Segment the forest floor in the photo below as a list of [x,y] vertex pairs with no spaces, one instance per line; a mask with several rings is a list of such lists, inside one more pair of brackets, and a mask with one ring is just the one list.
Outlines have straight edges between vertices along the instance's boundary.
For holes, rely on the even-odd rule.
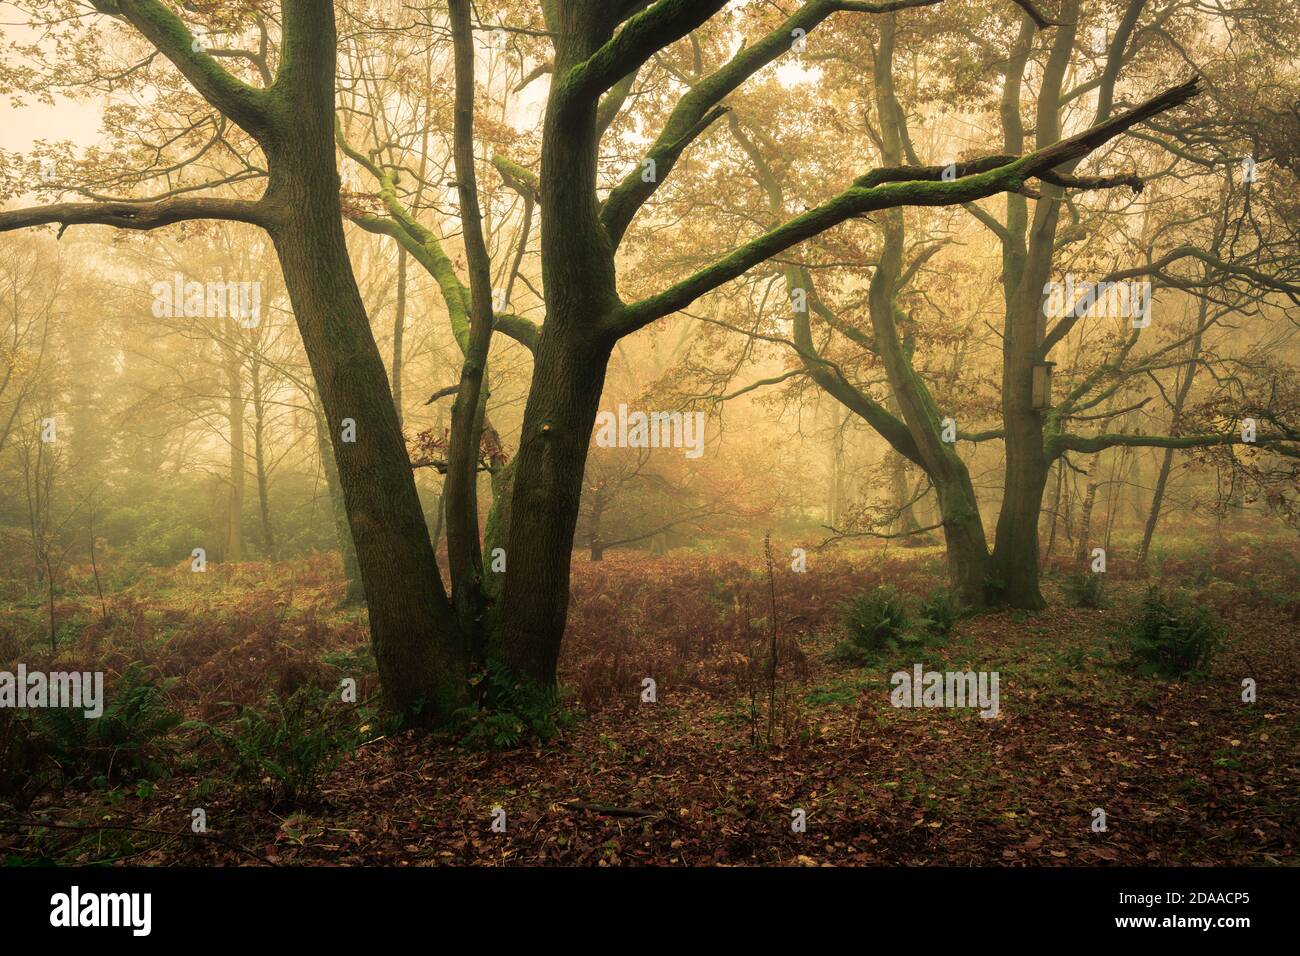
[[[778,665],[774,690],[768,679],[771,603],[765,562],[673,554],[667,558],[612,554],[596,565],[576,555],[570,625],[561,667],[567,717],[557,738],[505,750],[476,749],[426,732],[381,733],[364,611],[336,607],[344,587],[331,558],[229,567],[107,570],[102,603],[88,568],[75,568],[55,606],[58,648],[51,657],[44,608],[34,599],[0,605],[0,668],[104,669],[111,714],[64,729],[0,711],[0,858],[11,864],[60,862],[176,865],[701,864],[1296,865],[1300,826],[1300,564],[1294,540],[1262,541],[1240,534],[1207,549],[1193,538],[1159,556],[1148,579],[1113,558],[1105,579],[1106,609],[1070,607],[1061,571],[1048,577],[1045,611],[997,611],[961,619],[946,639],[896,648],[858,666],[833,660],[844,602],[886,581],[918,599],[942,583],[939,549],[865,551],[834,557],[811,554],[806,574],[779,563],[774,574]],[[1184,589],[1222,616],[1228,637],[1204,677],[1174,682],[1134,672],[1122,631],[1150,585]],[[985,719],[976,709],[892,707],[889,675],[917,664],[939,671],[998,671],[1000,713]],[[355,679],[361,705],[338,700],[344,679]],[[1242,702],[1245,678],[1256,682],[1258,701]],[[644,678],[655,680],[654,703],[642,701]],[[796,810],[804,811],[806,833],[791,829]],[[130,699],[113,712],[114,686]]]

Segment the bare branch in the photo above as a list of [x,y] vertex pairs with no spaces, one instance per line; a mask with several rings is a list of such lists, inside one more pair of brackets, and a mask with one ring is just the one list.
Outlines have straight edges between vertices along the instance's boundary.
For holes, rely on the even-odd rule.
[[207,219],[234,221],[266,226],[269,217],[260,201],[203,197],[177,197],[150,203],[127,202],[61,203],[0,212],[0,232],[49,224],[59,224],[59,237],[71,225],[105,225],[134,230],[149,230],[183,221]]

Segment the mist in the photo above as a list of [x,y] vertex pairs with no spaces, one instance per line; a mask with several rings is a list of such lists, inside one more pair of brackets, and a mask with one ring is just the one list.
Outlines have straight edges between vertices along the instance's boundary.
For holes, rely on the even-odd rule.
[[1300,469],[1300,115],[1294,10],[1267,0],[1221,7],[1085,0],[838,2],[220,2],[10,0],[0,11],[0,818],[5,858],[58,865],[1253,866],[1296,863]]

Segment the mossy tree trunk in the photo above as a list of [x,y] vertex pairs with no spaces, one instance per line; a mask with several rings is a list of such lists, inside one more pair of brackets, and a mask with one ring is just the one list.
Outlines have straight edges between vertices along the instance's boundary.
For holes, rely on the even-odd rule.
[[[744,81],[788,51],[800,36],[836,12],[865,8],[824,0],[808,1],[772,32],[739,50],[723,68],[699,80],[674,108],[646,156],[649,165],[632,171],[600,203],[597,192],[598,138],[628,91],[627,77],[727,6],[726,0],[543,0],[543,12],[554,44],[553,77],[543,134],[540,192],[542,269],[547,309],[515,465],[499,645],[503,659],[529,681],[553,687],[569,596],[569,567],[586,455],[611,351],[617,340],[675,312],[809,238],[865,213],[907,205],[956,205],[1022,189],[1026,182],[1092,151],[1133,123],[1189,98],[1196,84],[1187,83],[1132,110],[1124,119],[1026,156],[995,155],[959,165],[955,181],[943,181],[939,166],[873,170],[830,199],[789,219],[657,294],[630,304],[619,300],[614,254],[636,212],[653,195],[688,146],[726,112],[718,104]],[[323,408],[366,596],[380,680],[389,706],[430,720],[445,720],[468,699],[468,639],[443,585],[423,516],[387,377],[352,271],[344,239],[334,149],[335,31],[331,8],[315,0],[282,0],[279,70],[270,86],[254,88],[228,73],[196,43],[185,25],[160,0],[91,0],[99,11],[125,19],[173,63],[207,101],[256,139],[267,159],[268,189],[259,201],[179,195],[154,202],[69,203],[0,212],[0,229],[93,223],[144,230],[188,219],[215,218],[258,224],[272,236]],[[466,174],[465,137],[457,136],[457,167],[471,263],[470,345],[457,397],[452,468],[468,502],[473,483],[462,463],[478,459],[475,421],[493,315],[472,225],[475,201]],[[451,0],[458,72],[457,121],[463,131],[473,76],[464,72],[469,3]],[[458,521],[477,522],[476,508],[447,509]]]
[[318,453],[326,483],[342,566],[347,585],[342,603],[346,606],[363,603],[365,596],[347,515],[347,510],[332,447],[327,432],[327,426],[321,409],[313,408]]
[[269,162],[270,180],[265,199],[274,212],[269,226],[306,351],[318,387],[334,452],[368,607],[372,641],[386,701],[397,710],[441,721],[467,700],[467,662],[459,628],[444,588],[426,528],[387,376],[353,273],[343,233],[334,150],[334,70],[336,41],[332,17],[321,18],[317,4],[304,0],[286,0],[281,70],[267,104],[273,126],[261,140]]

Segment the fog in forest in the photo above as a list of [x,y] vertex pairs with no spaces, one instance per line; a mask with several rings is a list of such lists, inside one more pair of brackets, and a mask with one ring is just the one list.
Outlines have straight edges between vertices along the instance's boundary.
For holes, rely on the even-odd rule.
[[0,4],[0,813],[4,856],[65,864],[958,864],[1295,865],[1300,661],[1300,205],[1300,25],[1288,0],[1216,5],[1150,0],[536,1],[8,0]]

